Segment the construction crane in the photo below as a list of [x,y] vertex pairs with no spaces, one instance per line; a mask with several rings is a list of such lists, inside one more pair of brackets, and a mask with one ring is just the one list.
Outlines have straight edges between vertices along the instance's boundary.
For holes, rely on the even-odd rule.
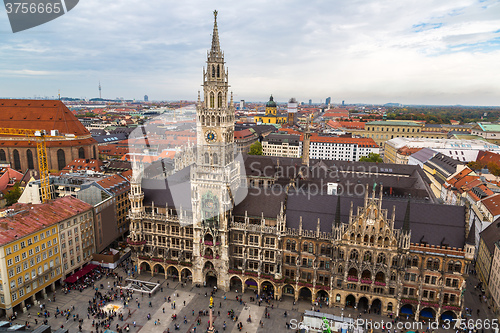
[[0,128],[0,135],[22,136],[34,139],[37,145],[37,154],[38,164],[40,176],[40,181],[41,201],[44,203],[51,199],[48,164],[47,159],[46,141],[46,137],[64,138],[64,136],[54,135],[48,135],[45,130],[26,129],[6,128]]

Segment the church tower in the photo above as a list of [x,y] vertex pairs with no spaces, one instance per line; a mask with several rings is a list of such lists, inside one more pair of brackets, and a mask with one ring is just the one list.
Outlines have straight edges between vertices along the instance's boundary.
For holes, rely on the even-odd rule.
[[194,234],[193,251],[195,262],[193,281],[219,287],[224,290],[229,290],[228,272],[229,226],[229,214],[233,206],[233,198],[240,182],[239,173],[239,163],[235,162],[234,131],[234,116],[235,112],[231,96],[228,106],[228,72],[225,66],[224,55],[220,48],[217,21],[217,11],[214,11],[214,24],[211,47],[207,55],[206,68],[203,69],[203,100],[198,95],[197,112],[197,146],[196,161],[191,170],[191,185],[192,205],[194,221]]

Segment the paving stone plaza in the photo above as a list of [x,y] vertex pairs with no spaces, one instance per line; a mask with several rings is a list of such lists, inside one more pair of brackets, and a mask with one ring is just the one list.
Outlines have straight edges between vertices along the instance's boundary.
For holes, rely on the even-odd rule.
[[[126,308],[120,300],[106,304],[116,306],[117,313],[123,313],[124,317],[123,321],[115,317],[111,324],[108,332],[115,331],[117,323],[122,329],[128,324],[131,332],[155,333],[172,332],[206,332],[209,316],[199,315],[200,311],[208,311],[210,294],[213,289],[209,286],[184,285],[171,279],[166,280],[159,275],[153,276],[145,273],[135,278],[140,280],[160,283],[160,289],[150,297],[146,294],[134,293],[134,298]],[[291,325],[288,330],[286,324],[300,322],[304,311],[313,309],[310,301],[300,300],[294,305],[292,298],[285,297],[282,301],[275,301],[267,305],[263,301],[260,306],[256,301],[250,303],[250,298],[256,296],[250,289],[242,295],[235,292],[224,292],[219,290],[214,295],[214,329],[219,332],[238,332],[237,323],[241,322],[243,326],[241,332],[296,332],[295,326]],[[93,317],[87,318],[88,302],[94,297],[95,289],[87,288],[81,292],[73,290],[65,295],[60,289],[56,291],[56,302],[45,300],[42,303],[50,314],[48,323],[54,331],[62,325],[71,333],[80,331],[78,320],[74,321],[72,316],[77,314],[83,319],[82,332],[96,332],[96,327],[92,326]],[[473,287],[476,282],[475,277],[471,277],[467,287],[466,304],[470,304],[474,314],[466,319],[477,319],[476,310],[481,309],[479,317],[493,319],[493,315],[484,304],[479,301],[478,292]],[[360,313],[354,309],[330,308],[322,306],[319,312],[354,318],[359,316],[363,319],[377,322],[391,320],[385,316]],[[27,313],[21,314],[12,323],[24,325],[27,321],[33,329],[41,324],[45,318],[36,316],[40,308],[32,307]],[[118,279],[109,277],[96,282],[96,286],[103,285],[102,293],[117,288],[112,286]],[[63,316],[53,317],[57,310],[70,309],[75,306],[68,321]],[[227,313],[232,310],[238,318],[237,322],[231,320]],[[125,280],[125,273],[122,268],[114,270]],[[440,332],[454,332],[456,331],[439,329]],[[269,319],[265,316],[266,306],[269,313]],[[244,302],[236,301],[237,296],[242,298]],[[175,330],[174,324],[179,324],[179,330]],[[177,314],[177,320],[172,319],[173,314]],[[99,326],[99,333],[104,330]],[[373,331],[382,332],[381,328]],[[251,322],[246,321],[251,316]],[[227,325],[224,331],[224,321]],[[493,330],[483,330],[488,333]],[[54,295],[48,294],[51,299]],[[150,320],[146,317],[150,314]],[[200,320],[200,326],[196,323]],[[286,311],[287,317],[283,316]],[[259,324],[262,320],[263,326]]]

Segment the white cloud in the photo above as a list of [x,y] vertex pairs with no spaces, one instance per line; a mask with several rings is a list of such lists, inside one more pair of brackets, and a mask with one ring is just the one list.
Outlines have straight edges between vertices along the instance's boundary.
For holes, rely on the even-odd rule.
[[[224,50],[235,99],[266,100],[272,92],[278,100],[284,101],[293,96],[303,100],[311,98],[316,101],[331,96],[337,101],[384,103],[390,101],[407,103],[500,104],[499,84],[500,68],[497,64],[499,45],[494,39],[498,37],[500,7],[496,1],[448,0],[410,0],[397,2],[391,0],[275,1],[272,5],[267,1],[193,1],[187,2],[126,0],[108,3],[96,0],[85,0],[66,15],[43,26],[16,34],[2,34],[5,40],[0,49],[0,75],[17,79],[0,81],[0,91],[10,96],[30,96],[36,94],[51,94],[43,89],[64,85],[65,96],[97,96],[97,81],[102,80],[104,97],[142,98],[145,93],[154,99],[195,99],[201,80],[202,67],[210,44],[213,18],[211,12],[217,7],[221,45]],[[31,76],[30,72],[46,73],[48,85],[40,81],[24,82]]]

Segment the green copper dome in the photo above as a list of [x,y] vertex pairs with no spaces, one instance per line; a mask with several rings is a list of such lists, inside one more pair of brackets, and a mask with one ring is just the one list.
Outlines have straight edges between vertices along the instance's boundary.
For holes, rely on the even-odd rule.
[[266,107],[277,107],[277,104],[274,102],[273,97],[271,94],[269,101],[266,103]]

